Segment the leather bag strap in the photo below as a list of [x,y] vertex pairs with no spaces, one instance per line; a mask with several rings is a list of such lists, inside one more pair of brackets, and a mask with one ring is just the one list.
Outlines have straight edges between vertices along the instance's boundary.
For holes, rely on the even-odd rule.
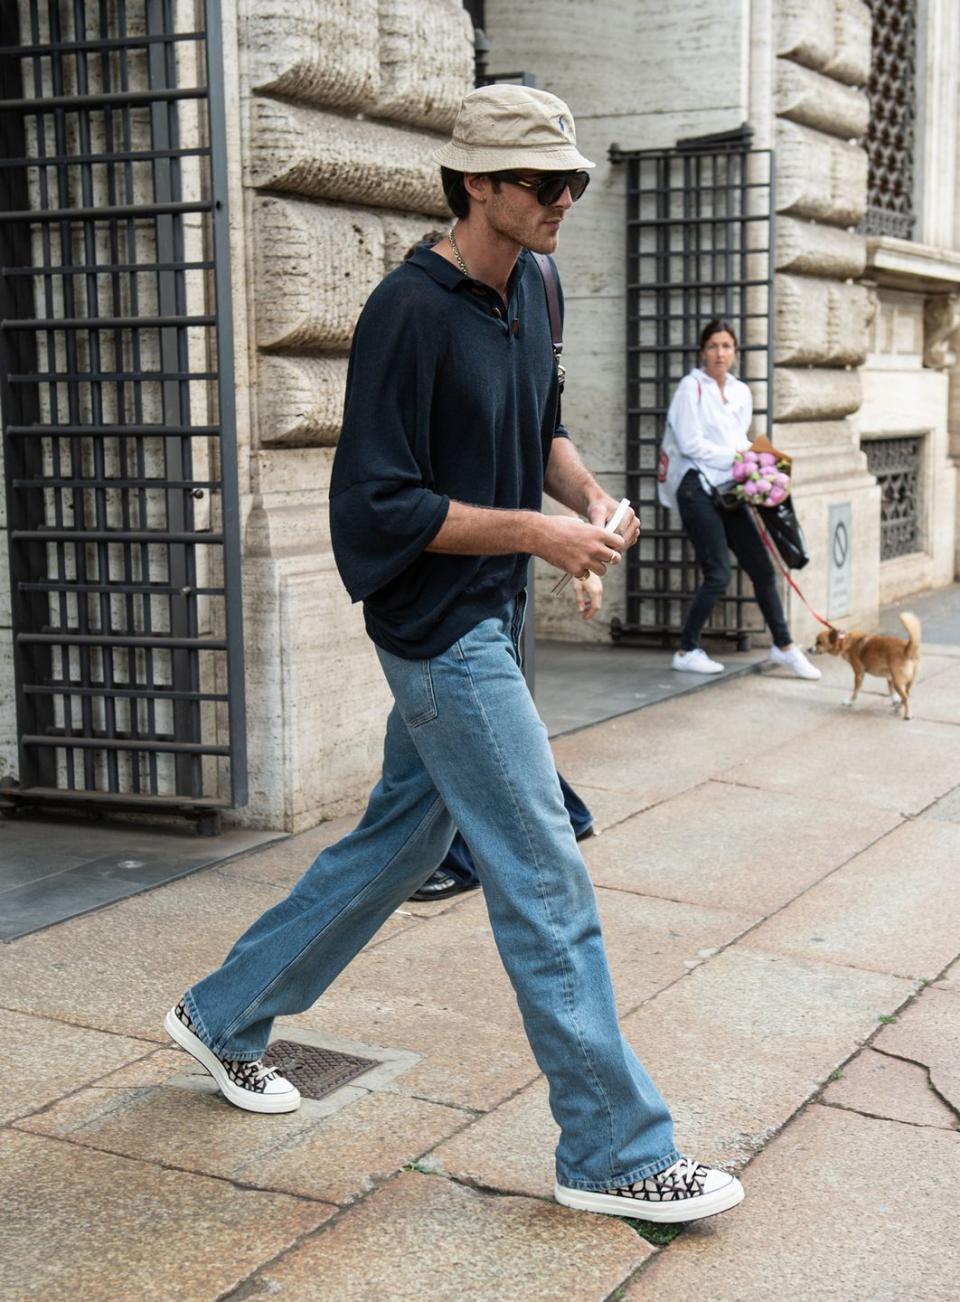
[[553,350],[556,357],[560,357],[563,347],[563,318],[560,303],[558,281],[555,265],[547,254],[531,253],[543,279],[550,321]]

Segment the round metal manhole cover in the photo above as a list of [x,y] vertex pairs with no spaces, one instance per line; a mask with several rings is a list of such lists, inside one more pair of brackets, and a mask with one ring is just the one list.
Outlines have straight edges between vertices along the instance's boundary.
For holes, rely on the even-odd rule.
[[270,1045],[263,1060],[292,1082],[306,1099],[320,1099],[379,1065],[377,1061],[327,1049],[286,1040],[277,1040]]

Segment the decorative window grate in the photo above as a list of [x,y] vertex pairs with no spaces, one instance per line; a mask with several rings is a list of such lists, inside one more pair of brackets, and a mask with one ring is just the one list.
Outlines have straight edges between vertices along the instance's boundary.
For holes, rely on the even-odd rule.
[[868,157],[868,197],[864,228],[867,233],[911,238],[915,220],[913,200],[916,102],[916,0],[867,0],[873,16],[871,73],[869,82],[870,118],[866,142]]
[[[740,341],[738,375],[753,388],[754,413],[763,427],[772,405],[773,364],[772,337],[774,262],[775,166],[772,151],[752,150],[748,127],[726,133],[681,141],[673,149],[628,151],[611,146],[610,160],[624,166],[627,203],[626,309],[626,490],[642,522],[641,544],[628,552],[626,566],[626,619],[611,621],[613,638],[655,639],[666,646],[676,641],[700,579],[699,567],[678,515],[659,506],[657,495],[658,460],[666,413],[677,384],[698,360],[698,336],[703,325],[714,316],[732,321]],[[730,638],[747,649],[751,631],[758,628],[754,592],[739,566],[705,633]]]
[[[187,5],[172,1],[0,0],[0,425],[11,577],[12,646],[16,689],[19,785],[5,794],[22,801],[188,813],[211,832],[221,807],[246,804],[238,487],[228,233],[226,127],[219,0]],[[0,655],[9,635],[0,629]]]
[[885,438],[861,442],[861,446],[867,457],[869,472],[875,476],[881,489],[881,536],[880,559],[884,561],[921,550],[920,473],[923,436],[914,437]]

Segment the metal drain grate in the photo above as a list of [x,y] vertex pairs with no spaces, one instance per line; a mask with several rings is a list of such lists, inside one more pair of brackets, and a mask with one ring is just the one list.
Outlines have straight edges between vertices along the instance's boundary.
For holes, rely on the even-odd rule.
[[277,1070],[297,1087],[303,1097],[311,1099],[320,1099],[379,1065],[377,1061],[313,1046],[279,1039],[270,1045],[263,1060]]

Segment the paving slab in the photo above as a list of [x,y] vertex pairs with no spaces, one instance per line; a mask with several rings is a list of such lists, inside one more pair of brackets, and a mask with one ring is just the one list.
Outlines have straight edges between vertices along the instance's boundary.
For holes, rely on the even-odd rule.
[[276,1256],[333,1214],[333,1206],[278,1194],[234,1188],[226,1182],[170,1170],[38,1136],[8,1130],[0,1133],[0,1222],[15,1250],[0,1254],[0,1298],[18,1300],[31,1296],[47,1302],[74,1302],[76,1298],[109,1299],[113,1302],[168,1302],[172,1299],[214,1299],[239,1286],[260,1264]]
[[583,732],[556,738],[552,744],[559,769],[576,788],[580,784],[629,793],[645,807],[714,776],[719,770],[750,758],[768,741],[784,743],[821,724],[827,704],[814,684],[806,683],[807,693],[783,692],[783,681],[753,674],[747,679],[727,682],[689,698],[669,701],[656,707],[614,719]]
[[749,761],[729,768],[714,767],[714,775],[722,780],[776,792],[797,792],[831,802],[874,805],[912,816],[954,787],[960,766],[960,728],[919,719],[904,722],[889,712],[846,710],[836,719],[792,739],[779,738]]
[[960,993],[947,989],[930,988],[923,991],[916,1001],[892,1024],[885,1027],[876,1042],[876,1047],[886,1053],[895,1054],[920,1064],[928,1070],[931,1085],[960,1116]]
[[284,833],[232,827],[213,837],[196,837],[187,827],[83,820],[55,815],[51,817],[19,817],[0,821],[0,941],[7,941],[102,907],[283,837]]
[[[305,1111],[263,1117],[234,1108],[218,1094],[157,1085],[114,1084],[109,1077],[21,1123],[24,1130],[132,1158],[222,1178],[247,1185],[337,1203],[349,1202],[463,1126],[470,1114],[398,1094],[355,1091],[355,1101],[327,1116],[310,1115]],[[188,1056],[180,1055],[181,1069]]]
[[[163,1043],[167,1038],[162,1028],[162,1016],[187,986],[203,977],[222,960],[238,936],[262,913],[286,893],[275,886],[236,878],[225,880],[217,869],[206,869],[156,890],[125,900],[97,913],[72,919],[54,928],[0,946],[0,986],[4,1006],[68,1022]],[[391,918],[381,935],[412,924],[413,919]]]
[[741,941],[692,971],[689,976],[652,999],[623,1022],[625,1033],[674,1112],[679,1147],[683,1151],[726,1164],[741,1164],[754,1154],[863,1042],[877,1030],[879,1016],[891,1014],[916,988],[916,983],[880,974],[755,950]]
[[[456,910],[404,932],[358,958],[299,1023],[365,1039],[378,1039],[425,1054],[424,1061],[397,1081],[398,1089],[486,1111],[536,1075],[537,1069],[525,1039],[515,997],[493,941],[482,896],[477,892]],[[598,902],[620,1008],[625,1012],[678,978],[707,953],[730,942],[756,920],[747,915],[600,890]]]
[[601,1302],[656,1251],[620,1219],[582,1215],[536,1199],[492,1196],[459,1186],[442,1178],[410,1172],[378,1190],[258,1275],[249,1295],[280,1296],[287,1302],[316,1302],[320,1296],[343,1302],[370,1302],[374,1299],[457,1298],[499,1302]]
[[751,933],[750,944],[758,948],[803,955],[907,977],[934,979],[960,951],[960,876],[955,869],[960,860],[960,825],[932,820],[911,820],[904,823],[813,887]]
[[922,811],[920,817],[956,823],[960,823],[960,785],[935,801]]
[[867,1047],[844,1067],[841,1078],[829,1085],[822,1097],[824,1103],[837,1105],[882,1118],[950,1130],[960,1129],[960,1117],[944,1104],[931,1088],[927,1068]]
[[960,993],[960,960],[957,960],[944,974],[941,980],[936,983],[936,988],[952,990]]
[[911,720],[920,718],[934,720],[960,726],[960,666],[954,661],[942,661],[950,667],[933,675],[922,674],[911,690]]
[[582,847],[595,884],[763,916],[777,909],[899,823],[898,814],[868,806],[826,804],[812,796],[784,792],[775,794],[709,781],[630,818]]
[[[960,667],[955,658],[923,654],[921,660],[920,674],[911,689],[911,719],[923,718],[956,725],[960,723]],[[890,708],[885,680],[871,676],[865,678],[856,704],[853,712],[868,711],[881,714]],[[841,694],[836,704],[841,706],[853,689],[853,673],[845,661],[829,658],[831,667],[825,674],[821,686]],[[824,670],[827,657],[817,659],[817,666]]]
[[219,870],[224,876],[268,883],[281,887],[285,894],[297,882],[321,851],[339,840],[356,826],[361,815],[357,813],[324,822],[304,832],[289,836],[280,842],[222,865]]
[[[535,1077],[538,1070],[522,1028],[518,1012],[513,1025],[506,1025],[505,1015],[495,1022],[472,1010],[473,992],[467,991],[445,1008],[439,1008],[424,995],[389,986],[378,993],[348,988],[326,995],[308,1011],[291,1020],[293,1039],[297,1028],[423,1053],[423,1059],[394,1082],[399,1091],[448,1105],[486,1111]],[[454,972],[446,978],[451,985],[457,980]]]
[[0,1038],[16,1062],[17,1086],[15,1091],[6,1091],[0,1099],[0,1123],[34,1112],[82,1085],[110,1073],[120,1065],[143,1057],[152,1051],[151,1044],[121,1036],[105,1034],[42,1018],[0,1009]]
[[650,802],[640,790],[614,790],[601,786],[578,783],[575,789],[588,807],[593,817],[596,836],[581,842],[581,849],[591,844],[609,828],[647,807]]
[[550,1113],[547,1082],[541,1075],[522,1090],[439,1145],[429,1156],[428,1162],[462,1181],[502,1192],[543,1198],[552,1196],[555,1178],[554,1155],[560,1132]]
[[957,1296],[956,1189],[960,1174],[960,1136],[945,1131],[866,1118],[851,1112],[814,1105],[782,1132],[745,1172],[746,1200],[734,1212],[691,1226],[635,1278],[623,1293],[621,1302],[651,1302],[655,1299],[702,1298],[714,1302],[905,1302],[954,1302]]
[[[672,1108],[680,1150],[714,1162],[742,1166],[878,1025],[878,1016],[907,996],[913,987],[893,980],[822,965],[798,964],[751,952],[739,944],[713,958],[623,1022],[626,1034]],[[541,1078],[440,1145],[431,1156],[451,1175],[489,1188],[541,1196],[549,1192],[554,1178],[553,1155],[558,1132],[550,1114],[545,1081]]]

